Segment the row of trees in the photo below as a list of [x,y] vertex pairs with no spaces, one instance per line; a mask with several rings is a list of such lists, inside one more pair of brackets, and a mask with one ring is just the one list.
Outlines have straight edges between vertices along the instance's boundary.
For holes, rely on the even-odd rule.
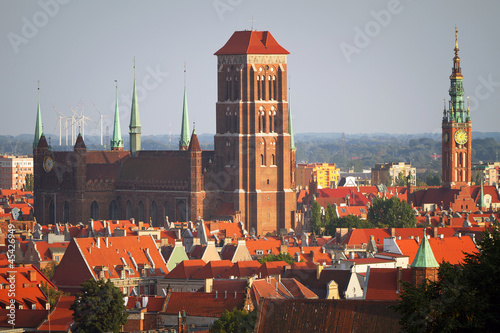
[[324,211],[323,215],[320,205],[315,200],[312,207],[310,223],[312,232],[316,234],[326,234],[335,235],[335,228],[412,228],[416,226],[416,219],[413,211],[411,205],[404,200],[398,198],[394,197],[390,199],[376,198],[371,204],[367,214],[367,219],[363,220],[356,216],[350,215],[343,217],[338,217],[334,208],[329,204]]

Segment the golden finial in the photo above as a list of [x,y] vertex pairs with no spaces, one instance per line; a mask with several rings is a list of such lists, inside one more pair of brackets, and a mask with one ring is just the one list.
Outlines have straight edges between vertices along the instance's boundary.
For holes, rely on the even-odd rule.
[[458,30],[456,26],[455,27],[455,40],[456,38],[455,45],[455,52],[457,53],[459,49],[458,46]]

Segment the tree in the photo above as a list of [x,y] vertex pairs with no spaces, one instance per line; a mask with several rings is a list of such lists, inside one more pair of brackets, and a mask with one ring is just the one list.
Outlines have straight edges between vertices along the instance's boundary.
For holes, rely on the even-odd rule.
[[69,293],[64,292],[57,289],[42,281],[41,285],[40,287],[42,291],[47,297],[47,299],[52,309],[56,304],[60,296],[70,295],[69,294]]
[[266,256],[259,260],[259,264],[260,262],[262,264],[266,262],[279,261],[284,261],[291,265],[295,262],[294,258],[288,253],[281,253],[277,255],[273,255],[271,254]]
[[311,216],[310,223],[311,231],[317,234],[319,234],[320,229],[321,225],[321,207],[316,200],[315,202],[314,200],[311,210]]
[[53,278],[57,265],[56,261],[51,261],[51,262],[47,264],[44,268],[41,268],[41,272],[50,280]]
[[398,186],[406,186],[407,184],[407,179],[403,171],[402,170],[399,174],[395,185]]
[[73,312],[74,324],[72,328],[72,332],[120,332],[121,326],[126,323],[128,314],[127,314],[123,299],[124,295],[119,288],[115,287],[111,281],[101,279],[97,281],[90,279],[81,284],[82,293],[77,295],[74,302],[70,308]]
[[254,331],[254,329],[256,318],[256,311],[248,312],[244,310],[239,310],[235,308],[230,312],[227,310],[222,314],[220,318],[216,321],[214,323],[210,329],[210,332],[217,333],[249,333]]
[[26,174],[25,176],[25,180],[24,191],[33,191],[34,177],[34,175],[32,174]]
[[390,199],[376,198],[370,208],[367,215],[368,220],[375,226],[381,227],[402,228],[413,228],[416,224],[416,219],[414,213],[410,204],[405,201],[395,197]]
[[479,252],[466,254],[463,264],[455,266],[443,262],[439,268],[437,281],[426,281],[416,286],[406,282],[402,284],[402,291],[399,297],[399,303],[392,308],[401,315],[400,325],[405,332],[500,332],[500,319],[498,315],[498,307],[500,303],[500,291],[497,287],[500,282],[500,234],[497,229],[490,232],[485,232],[482,238],[478,243]]

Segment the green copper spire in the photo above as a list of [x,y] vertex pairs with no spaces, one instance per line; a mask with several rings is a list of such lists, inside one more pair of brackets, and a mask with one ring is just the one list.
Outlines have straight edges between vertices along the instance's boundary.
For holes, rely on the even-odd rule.
[[139,116],[139,112],[137,96],[136,88],[135,69],[135,57],[134,60],[134,78],[133,91],[130,122],[129,128],[130,142],[130,149],[132,156],[136,156],[135,155],[137,151],[141,150],[141,128]]
[[463,95],[464,97],[463,80],[463,76],[461,72],[460,61],[458,54],[459,49],[458,44],[458,31],[455,27],[455,47],[454,49],[455,55],[453,59],[453,64],[452,73],[450,77],[450,86],[449,93],[450,97],[449,106],[449,121],[460,122],[465,122],[470,121],[470,113],[467,109],[465,111]]
[[38,103],[36,120],[35,131],[33,146],[33,148],[37,148],[40,138],[43,134],[43,130],[41,114],[40,102],[39,91],[39,86],[38,88]]
[[291,108],[290,99],[290,94],[289,94],[288,113],[288,118],[289,128],[288,128],[290,136],[290,149],[294,150],[295,149],[296,149],[294,141],[293,127],[292,122]]
[[484,197],[483,184],[483,180],[481,180],[480,195],[480,200],[479,207],[481,210],[484,209],[485,205]]
[[118,89],[116,85],[116,98],[115,111],[114,120],[113,137],[111,141],[111,150],[123,150],[123,141],[121,133],[120,119],[119,116],[118,95]]
[[413,262],[412,261],[411,267],[422,268],[439,267],[439,265],[435,258],[432,250],[428,241],[425,230],[424,228],[424,234],[416,255]]
[[184,90],[183,109],[181,129],[181,131],[179,143],[179,148],[180,150],[184,150],[188,149],[190,141],[190,134],[188,114],[187,98],[186,81],[186,71],[184,68]]

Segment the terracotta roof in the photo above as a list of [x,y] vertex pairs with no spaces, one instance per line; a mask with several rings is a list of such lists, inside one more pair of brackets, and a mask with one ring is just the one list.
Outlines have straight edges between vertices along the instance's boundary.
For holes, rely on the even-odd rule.
[[164,182],[169,180],[175,182],[182,181],[180,182],[187,181],[189,175],[189,159],[186,158],[188,153],[187,151],[166,151],[161,154],[158,151],[158,156],[147,156],[152,154],[152,152],[138,151],[136,157],[128,158],[123,164],[120,179],[120,181],[159,181]]
[[167,298],[166,310],[161,313],[169,314],[177,316],[179,312],[185,311],[187,316],[211,317],[218,318],[223,314],[225,310],[231,311],[233,308],[242,309],[245,298],[245,293],[237,293],[235,299],[234,294],[230,295],[228,294],[226,298],[224,294],[216,293],[192,292],[172,292]]
[[281,46],[279,45],[269,31],[247,31],[235,31],[233,34],[224,46],[215,53],[215,55],[221,55],[232,54],[236,55],[241,54],[289,54],[289,52]]
[[310,290],[300,282],[293,278],[282,278],[281,281],[288,291],[292,294],[293,298],[300,299],[317,299],[318,297],[315,293]]
[[234,263],[232,267],[220,276],[226,279],[232,276],[239,278],[246,277],[250,277],[256,274],[256,271],[260,268],[261,264],[258,261],[255,260],[251,261],[242,261]]
[[193,131],[190,141],[188,149],[188,151],[201,151],[201,148],[198,140],[197,135],[194,130]]
[[266,262],[262,264],[260,268],[256,271],[256,275],[260,278],[264,278],[273,275],[281,275],[283,271],[283,267],[284,267],[288,265],[285,261],[274,261],[272,262]]
[[192,279],[202,279],[215,278],[219,278],[233,266],[233,263],[229,260],[218,260],[216,261],[211,261],[208,263],[201,269],[195,273],[192,274]]
[[[47,318],[48,312],[47,310],[31,310],[21,309],[23,310],[16,309],[16,318],[15,323],[17,327],[24,328],[30,328],[35,329]],[[7,316],[8,313],[10,313],[10,308],[9,310],[5,309],[0,309],[0,327],[12,327],[8,322],[9,318]]]
[[207,264],[203,260],[199,259],[192,259],[190,260],[185,260],[180,263],[165,276],[166,279],[188,279],[192,278],[193,273],[194,274],[204,267]]
[[290,299],[286,300],[276,299],[265,299],[258,311],[257,320],[254,332],[258,333],[271,332],[365,332],[369,326],[370,332],[377,333],[396,332],[400,331],[399,324],[399,316],[388,307],[397,303],[393,302],[386,302],[351,300],[318,300]]
[[87,151],[86,156],[87,168],[91,164],[102,164],[108,164],[121,163],[130,156],[130,151],[122,151]]
[[231,203],[223,202],[218,208],[215,214],[217,216],[231,216],[235,214],[234,203]]
[[247,279],[214,279],[213,282],[213,291],[218,291],[219,295],[223,295],[226,291],[234,296],[234,292],[245,292],[245,288],[247,287],[248,283]]
[[366,292],[366,300],[397,300],[399,295],[398,290],[398,279],[409,283],[411,279],[411,269],[400,269],[400,276],[398,276],[398,268],[372,268],[369,273],[368,279],[368,286]]
[[[147,272],[148,276],[163,276],[168,273],[165,262],[152,237],[148,236],[107,237],[95,238],[73,238],[55,273],[54,278],[58,285],[74,286],[77,281],[82,280],[78,285],[88,278],[89,272],[94,279],[99,279],[102,270],[105,278],[114,279],[120,279],[122,271],[125,270],[126,277],[141,277],[144,266],[147,265],[150,267]],[[82,270],[76,277],[75,270]]]
[[273,237],[267,237],[260,239],[253,240],[255,239],[250,239],[246,241],[246,245],[249,251],[250,255],[254,256],[257,255],[256,250],[262,250],[264,255],[273,254],[279,254],[279,249],[282,244],[281,240],[277,239]]
[[50,327],[50,332],[68,332],[70,327],[74,321],[73,317],[73,312],[69,307],[74,303],[75,297],[73,296],[60,296],[60,297],[55,307],[52,311],[50,315],[50,326],[46,319],[38,330],[39,331],[48,331]]
[[166,300],[166,297],[156,296],[144,296],[140,297],[130,296],[127,299],[127,303],[126,305],[127,309],[132,309],[136,308],[137,301],[141,304],[141,308],[145,300],[147,302],[146,306],[147,312],[160,312]]

